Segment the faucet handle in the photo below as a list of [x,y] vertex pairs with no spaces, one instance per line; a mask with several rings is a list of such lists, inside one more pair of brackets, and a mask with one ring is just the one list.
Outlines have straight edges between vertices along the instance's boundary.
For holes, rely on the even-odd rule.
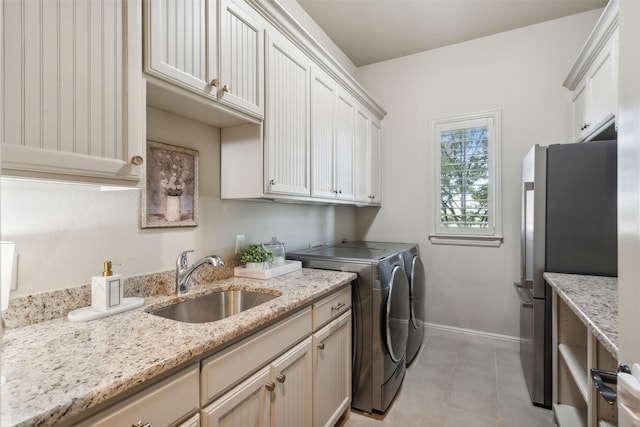
[[181,253],[178,257],[176,264],[178,269],[184,269],[188,268],[188,261],[187,254],[190,252],[194,252],[193,248],[192,250],[186,250]]

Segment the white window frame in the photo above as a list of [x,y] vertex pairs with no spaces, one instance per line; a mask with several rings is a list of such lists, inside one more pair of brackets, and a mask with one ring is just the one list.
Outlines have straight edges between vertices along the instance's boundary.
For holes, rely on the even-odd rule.
[[[433,159],[433,174],[432,178],[433,186],[433,216],[432,227],[429,239],[434,244],[449,244],[458,245],[499,247],[503,240],[502,233],[501,173],[501,110],[495,110],[466,114],[453,117],[431,120],[431,140]],[[489,133],[488,138],[489,171],[488,196],[488,226],[475,228],[469,227],[444,227],[441,222],[441,157],[440,132],[465,128],[487,125]]]

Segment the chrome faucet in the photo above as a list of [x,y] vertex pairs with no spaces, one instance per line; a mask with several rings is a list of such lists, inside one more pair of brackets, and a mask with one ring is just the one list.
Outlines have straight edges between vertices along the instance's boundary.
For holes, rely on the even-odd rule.
[[176,263],[176,294],[179,295],[187,293],[188,289],[187,282],[195,270],[203,264],[208,263],[215,267],[224,265],[224,261],[219,255],[212,255],[204,257],[197,261],[189,268],[187,254],[194,251],[192,250],[188,250],[181,253],[178,257]]

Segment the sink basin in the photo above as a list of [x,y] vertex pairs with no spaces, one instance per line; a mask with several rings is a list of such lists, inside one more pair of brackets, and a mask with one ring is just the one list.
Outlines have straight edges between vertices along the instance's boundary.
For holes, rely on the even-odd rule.
[[220,320],[249,309],[269,301],[277,297],[277,295],[261,292],[238,290],[230,290],[205,295],[178,303],[167,307],[152,311],[151,314],[182,322],[191,323],[205,323]]

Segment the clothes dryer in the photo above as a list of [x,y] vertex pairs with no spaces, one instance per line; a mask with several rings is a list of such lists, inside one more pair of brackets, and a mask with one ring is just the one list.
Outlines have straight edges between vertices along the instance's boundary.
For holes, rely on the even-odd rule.
[[410,321],[409,286],[402,253],[395,249],[346,245],[332,245],[287,253],[287,258],[302,261],[303,267],[353,272],[359,275],[352,285],[353,352],[352,384],[352,407],[368,413],[386,411],[396,394],[404,378],[406,367],[406,350]]
[[405,270],[408,276],[410,291],[411,311],[410,316],[409,333],[407,345],[407,366],[413,361],[419,352],[423,341],[425,316],[426,286],[425,270],[419,252],[419,245],[412,245],[408,250],[403,251],[403,255]]

